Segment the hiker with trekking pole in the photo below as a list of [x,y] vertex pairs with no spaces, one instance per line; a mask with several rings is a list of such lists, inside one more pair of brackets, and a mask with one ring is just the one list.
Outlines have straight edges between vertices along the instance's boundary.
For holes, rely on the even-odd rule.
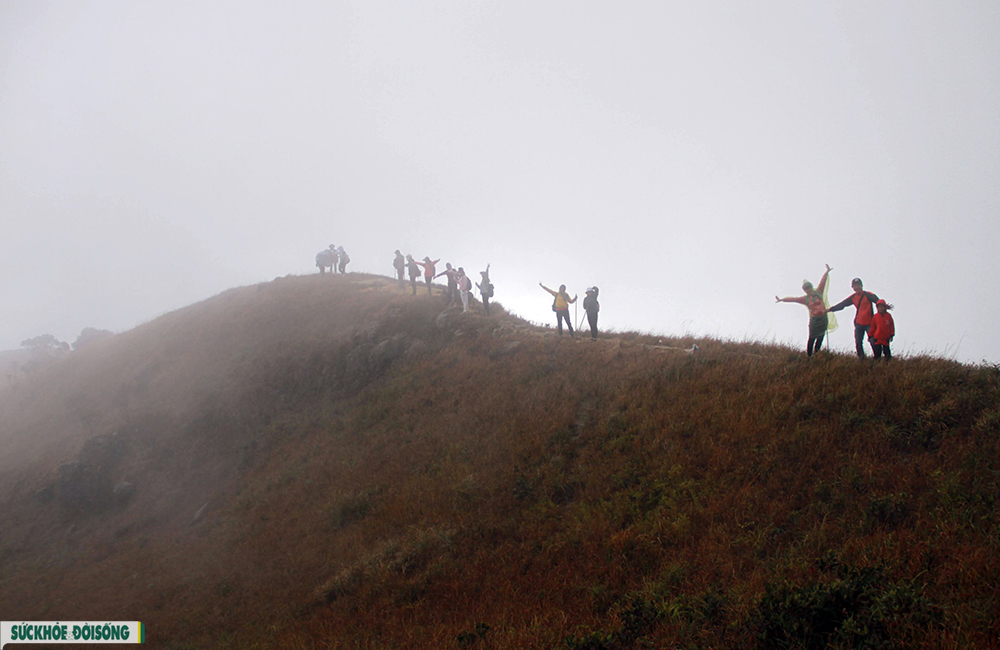
[[539,286],[555,297],[552,307],[557,316],[557,330],[560,337],[562,334],[562,321],[565,320],[568,329],[571,336],[575,338],[574,329],[569,314],[569,304],[575,303],[577,299],[576,294],[571,300],[566,292],[566,285],[560,285],[558,292],[550,289],[540,282]]

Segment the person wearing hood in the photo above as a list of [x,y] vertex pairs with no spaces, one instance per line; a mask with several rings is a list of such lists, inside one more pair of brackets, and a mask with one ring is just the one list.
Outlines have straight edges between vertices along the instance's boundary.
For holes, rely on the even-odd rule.
[[598,326],[598,315],[600,308],[598,300],[599,291],[598,287],[594,286],[587,289],[583,306],[587,316],[591,331],[591,336],[592,340],[597,340]]
[[810,313],[809,334],[807,345],[807,356],[811,357],[814,351],[819,351],[829,325],[829,320],[826,303],[824,299],[823,294],[831,267],[826,264],[826,270],[816,289],[809,280],[804,280],[802,287],[805,295],[797,297],[776,298],[776,302],[789,302],[802,304],[806,306]]
[[550,289],[540,282],[539,286],[549,293],[554,296],[554,301],[551,309],[557,314],[557,327],[559,336],[562,336],[562,323],[564,319],[571,336],[575,338],[575,335],[570,317],[568,308],[569,304],[575,303],[577,299],[576,295],[570,300],[565,285],[560,285],[558,292]]
[[338,246],[337,252],[339,259],[339,270],[341,274],[345,274],[347,264],[351,261],[349,256],[344,249],[343,246]]
[[482,279],[481,283],[476,283],[476,286],[480,291],[482,303],[487,317],[489,314],[489,300],[493,297],[494,287],[490,281],[489,272],[490,264],[488,264],[486,270],[480,273]]

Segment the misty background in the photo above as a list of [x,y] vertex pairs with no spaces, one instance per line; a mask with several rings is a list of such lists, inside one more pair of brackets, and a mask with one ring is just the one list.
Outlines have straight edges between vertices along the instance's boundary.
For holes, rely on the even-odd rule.
[[[775,304],[774,296],[800,295],[802,279],[818,282],[826,263],[832,265],[830,303],[849,296],[851,277],[896,306],[894,354],[932,353],[968,362],[1000,362],[998,270],[1000,189],[1000,5],[994,1],[930,2],[493,2],[168,2],[0,0],[0,350],[45,332],[71,343],[85,326],[121,331],[234,286],[315,272],[314,254],[333,242],[350,252],[350,270],[391,275],[394,249],[463,266],[475,280],[489,262],[498,302],[527,319],[552,324],[551,298],[537,282],[578,294],[593,283],[601,287],[601,328],[806,345],[807,311],[801,305]],[[834,350],[853,351],[850,307],[831,337]]]

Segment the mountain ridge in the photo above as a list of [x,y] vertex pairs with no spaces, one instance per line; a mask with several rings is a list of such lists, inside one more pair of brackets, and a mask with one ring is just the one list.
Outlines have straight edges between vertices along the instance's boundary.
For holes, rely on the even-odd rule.
[[596,342],[560,336],[498,309],[492,316],[448,310],[441,297],[411,296],[385,277],[352,275],[289,277],[229,291],[82,349],[26,384],[0,393],[4,524],[0,541],[0,608],[6,620],[77,619],[143,620],[152,641],[166,647],[512,647],[621,648],[647,645],[802,647],[998,645],[991,581],[1000,571],[997,515],[1000,372],[921,356],[881,366],[826,352],[812,359],[782,346],[620,333]]

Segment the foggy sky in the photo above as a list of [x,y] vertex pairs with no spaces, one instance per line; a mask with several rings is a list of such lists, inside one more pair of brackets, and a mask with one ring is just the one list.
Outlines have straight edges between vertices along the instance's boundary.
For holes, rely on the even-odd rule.
[[[830,263],[832,303],[849,295],[853,276],[896,306],[894,354],[932,353],[970,362],[1000,362],[998,268],[1000,182],[1000,5],[993,0],[956,2],[516,2],[168,2],[0,0],[0,350],[44,332],[72,342],[85,326],[121,331],[234,286],[314,271],[313,255],[332,242],[349,250],[352,270],[390,274],[393,249],[463,265],[475,277],[490,262],[497,300],[531,321],[552,322],[551,299],[537,282],[580,294],[592,283],[601,287],[601,327],[786,343],[804,348],[808,313],[800,305],[774,304],[774,296],[799,295],[803,278],[816,282]],[[851,308],[831,338],[835,350],[852,350]]]

